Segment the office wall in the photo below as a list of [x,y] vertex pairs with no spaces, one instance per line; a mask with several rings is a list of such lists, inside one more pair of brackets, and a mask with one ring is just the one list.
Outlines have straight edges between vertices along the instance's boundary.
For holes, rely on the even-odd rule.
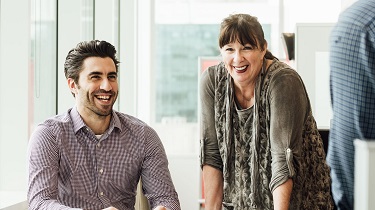
[[329,37],[334,23],[296,23],[296,42],[295,49],[296,69],[302,78],[306,87],[309,96],[312,109],[315,118],[317,122],[318,127],[325,129],[329,128],[332,115],[329,91]]
[[21,196],[20,200],[26,198],[25,194],[18,195],[17,192],[21,191],[25,191],[27,179],[25,170],[26,166],[26,150],[28,138],[28,73],[29,33],[29,0],[1,0],[0,3],[0,194],[6,191],[14,194],[8,200],[0,199],[0,208],[5,202],[9,202],[13,199],[16,200]]

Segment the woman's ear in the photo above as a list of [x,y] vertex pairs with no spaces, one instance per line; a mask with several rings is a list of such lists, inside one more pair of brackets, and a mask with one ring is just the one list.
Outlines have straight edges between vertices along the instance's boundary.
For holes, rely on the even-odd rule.
[[263,51],[267,51],[268,44],[266,40],[265,41],[263,48],[265,50]]
[[266,40],[265,43],[264,43],[262,52],[263,56],[264,57],[267,52],[267,50],[268,44]]

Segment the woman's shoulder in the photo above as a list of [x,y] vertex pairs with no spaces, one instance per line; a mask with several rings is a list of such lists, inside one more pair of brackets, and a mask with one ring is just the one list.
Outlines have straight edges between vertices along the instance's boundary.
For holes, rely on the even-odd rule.
[[206,72],[211,75],[211,74],[214,75],[218,73],[221,73],[226,71],[225,67],[223,62],[221,62],[215,65],[210,66],[202,73]]
[[268,72],[267,70],[267,75],[269,79],[278,79],[278,78],[287,76],[289,77],[293,77],[300,80],[301,78],[297,71],[284,62],[275,59],[269,67]]
[[295,70],[290,66],[286,63],[277,59],[274,59],[269,67],[268,72],[275,73],[280,71],[284,72],[293,71],[295,72]]
[[223,62],[221,62],[218,64],[210,66],[201,73],[201,80],[207,80],[214,81],[215,79],[215,77],[221,77],[222,75],[226,75],[226,70]]

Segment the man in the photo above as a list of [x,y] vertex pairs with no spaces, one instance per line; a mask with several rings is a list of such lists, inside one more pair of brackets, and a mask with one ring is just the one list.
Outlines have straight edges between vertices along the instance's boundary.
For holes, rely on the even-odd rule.
[[375,139],[375,0],[359,0],[343,12],[332,32],[331,37],[330,68],[331,66],[330,79],[330,85],[333,114],[329,138],[329,145],[327,157],[331,168],[332,186],[332,192],[336,205],[339,210],[352,210],[354,201],[353,195],[354,187],[354,148],[353,141],[356,139]]
[[142,179],[143,189],[152,209],[161,210],[161,209],[180,210],[179,200],[170,176],[167,158],[162,144],[156,132],[140,120],[128,115],[112,110],[118,94],[118,62],[115,47],[105,41],[94,40],[80,43],[68,53],[64,66],[64,70],[68,85],[76,101],[75,106],[62,115],[58,115],[47,120],[38,126],[30,139],[28,155],[29,167],[29,184],[28,195],[29,209],[83,209],[96,210],[100,209],[113,210],[126,210],[134,209],[136,190],[139,179]]

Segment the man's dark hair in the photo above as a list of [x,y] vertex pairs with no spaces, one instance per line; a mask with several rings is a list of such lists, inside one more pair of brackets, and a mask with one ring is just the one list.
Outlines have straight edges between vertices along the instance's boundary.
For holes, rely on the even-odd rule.
[[64,65],[64,71],[66,79],[72,78],[77,85],[78,83],[79,75],[82,70],[84,60],[89,57],[99,57],[104,58],[108,57],[112,59],[116,67],[116,73],[118,70],[118,66],[119,62],[116,57],[116,51],[115,47],[111,44],[105,41],[95,40],[85,41],[78,43],[76,47],[70,50],[66,58]]

